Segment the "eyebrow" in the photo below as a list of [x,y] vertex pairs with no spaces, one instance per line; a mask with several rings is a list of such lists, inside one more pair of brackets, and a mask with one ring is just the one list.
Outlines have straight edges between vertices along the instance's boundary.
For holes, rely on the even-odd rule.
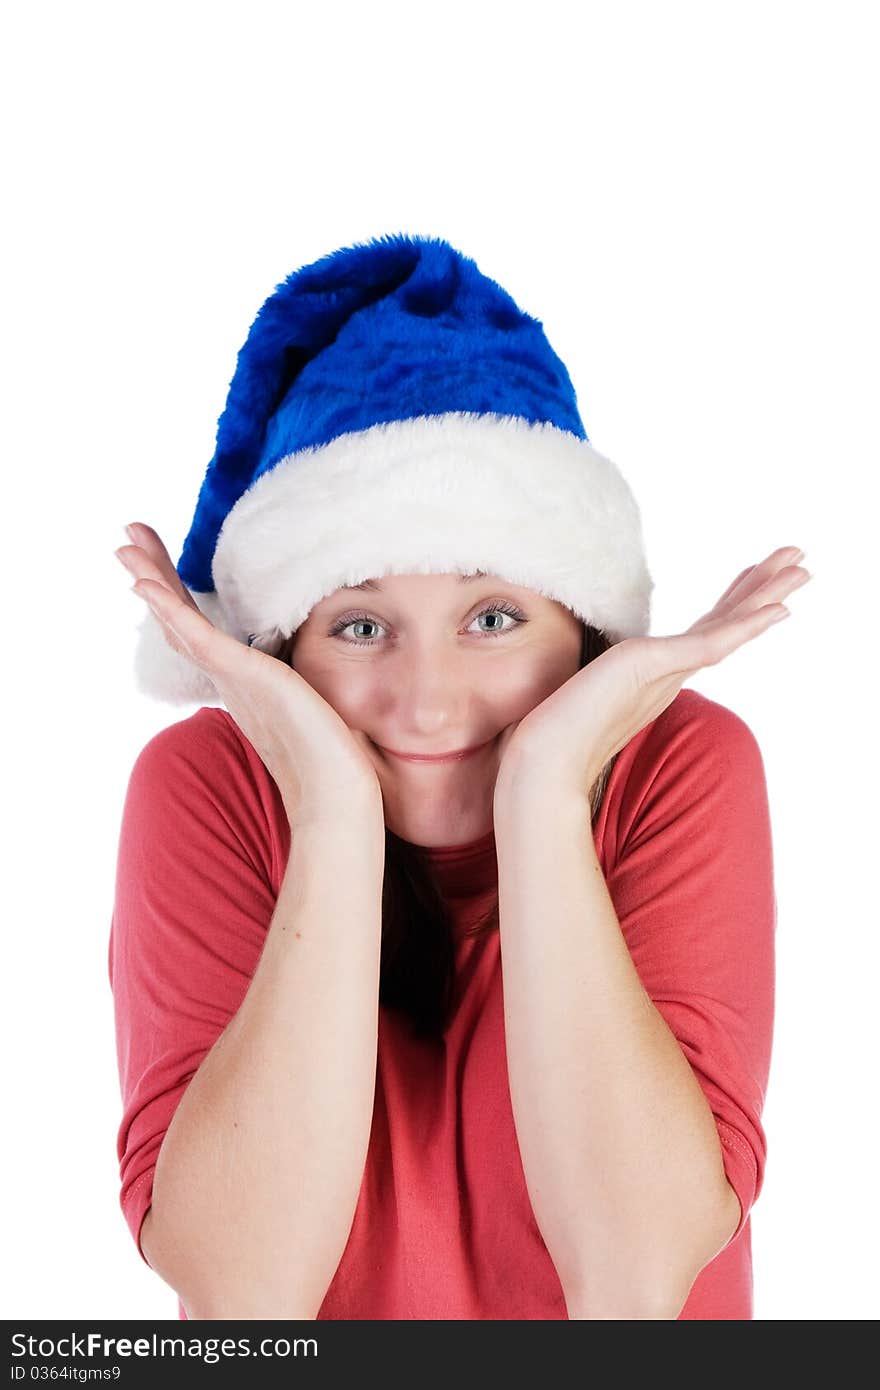
[[[344,590],[380,591],[380,584],[373,580],[367,579],[361,583],[350,586],[344,586]],[[468,583],[487,576],[487,572],[479,570],[473,574],[459,575],[459,581],[462,583]]]

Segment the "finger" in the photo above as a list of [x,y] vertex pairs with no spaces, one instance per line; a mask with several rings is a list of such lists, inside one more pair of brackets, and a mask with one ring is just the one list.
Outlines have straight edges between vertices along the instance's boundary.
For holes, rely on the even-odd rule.
[[755,587],[738,598],[735,595],[728,606],[728,616],[736,617],[739,610],[758,611],[769,604],[779,603],[795,590],[809,581],[812,576],[799,565],[786,565],[768,577],[757,583]]
[[126,529],[133,538],[132,545],[119,548],[130,558],[138,560],[143,569],[144,577],[158,578],[170,585],[188,605],[197,609],[196,604],[189,591],[183,583],[171,558],[164,544],[156,531],[145,523],[131,523]]
[[664,649],[660,654],[667,671],[692,674],[703,667],[716,664],[740,646],[760,635],[776,622],[790,615],[791,610],[780,602],[773,602],[737,615],[725,614],[709,615],[683,633],[670,637],[655,640],[663,643]]
[[755,570],[756,566],[752,565],[746,567],[728,587],[718,600],[718,604],[722,603],[730,597],[738,587],[743,580]]
[[773,602],[739,615],[718,617],[699,633],[687,633],[682,635],[689,645],[683,649],[682,662],[696,662],[690,669],[716,664],[742,645],[760,635],[777,622],[789,616],[792,611],[780,602]]
[[159,565],[138,545],[131,544],[119,548],[114,552],[120,561],[136,580],[149,579],[162,585],[166,590],[182,600],[187,601],[179,583],[175,585]]
[[150,578],[142,578],[132,585],[133,592],[148,603],[165,628],[165,636],[170,632],[184,647],[187,653],[199,666],[214,667],[225,658],[225,646],[230,645],[237,651],[243,645],[218,628],[195,606],[184,602],[163,581]]
[[[797,547],[780,547],[741,575],[728,592],[728,597],[745,580],[749,593],[753,588],[758,587],[783,569],[794,565],[796,561],[803,558],[804,552]],[[754,580],[754,584],[749,582],[749,575]]]
[[[718,614],[729,614],[760,591],[779,574],[785,574],[789,586],[792,575],[803,573],[793,561],[803,558],[803,552],[795,547],[783,547],[774,552],[763,561],[744,570],[733,582],[717,602],[712,610],[693,627]],[[774,589],[774,593],[783,591]]]
[[189,644],[178,630],[177,611],[184,606],[172,594],[166,584],[150,579],[139,579],[132,587],[132,591],[147,604],[160,626],[165,640],[172,649],[191,660],[192,654]]
[[[163,628],[165,638],[174,649],[186,657],[207,674],[223,699],[227,699],[227,684],[234,690],[242,675],[240,662],[248,660],[247,680],[253,683],[267,677],[271,681],[277,678],[278,664],[275,658],[245,644],[216,626],[197,608],[183,603],[163,584],[145,578],[132,587],[148,603]],[[262,674],[258,663],[263,663]]]

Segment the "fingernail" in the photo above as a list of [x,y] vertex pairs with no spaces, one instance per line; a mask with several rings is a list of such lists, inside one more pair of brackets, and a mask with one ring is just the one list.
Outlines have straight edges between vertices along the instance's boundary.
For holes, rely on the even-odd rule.
[[136,543],[136,538],[132,528],[134,524],[128,524],[124,526],[124,530],[127,535],[132,542]]
[[772,624],[791,616],[791,610],[786,608],[781,611],[776,613],[772,620]]

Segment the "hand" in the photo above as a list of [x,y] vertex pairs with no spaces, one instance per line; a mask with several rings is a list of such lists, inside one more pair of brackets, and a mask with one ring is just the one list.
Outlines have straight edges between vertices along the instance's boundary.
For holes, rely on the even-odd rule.
[[513,775],[538,776],[560,791],[570,788],[586,797],[604,765],[672,702],[689,676],[703,667],[717,664],[736,649],[765,632],[774,622],[790,613],[781,600],[812,577],[796,563],[804,554],[793,546],[777,550],[759,564],[746,568],[732,583],[711,610],[680,635],[624,639],[589,663],[503,734],[500,746],[501,756],[495,796],[503,796]]
[[207,674],[230,714],[254,748],[278,786],[292,820],[348,808],[353,794],[382,797],[365,734],[351,730],[317,691],[287,664],[218,630],[200,610],[179,576],[162,541],[152,527],[134,522],[130,531],[138,540],[113,552],[137,579],[132,590],[149,604],[170,646]]

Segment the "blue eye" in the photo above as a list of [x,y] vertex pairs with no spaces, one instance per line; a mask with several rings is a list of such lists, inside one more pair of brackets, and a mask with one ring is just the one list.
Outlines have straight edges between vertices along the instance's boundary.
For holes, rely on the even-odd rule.
[[[472,620],[472,623],[489,614],[504,614],[516,620],[511,626],[501,626],[491,629],[482,629],[482,634],[487,637],[503,635],[527,620],[522,612],[514,605],[505,600],[488,603]],[[329,636],[339,636],[348,628],[360,624],[371,624],[377,627],[383,626],[366,613],[352,614],[347,614],[340,618],[330,631]],[[347,637],[342,640],[354,645],[365,646],[375,645],[379,639],[373,637],[369,638]]]
[[[473,620],[475,622],[484,616],[505,615],[513,618],[520,622],[525,621],[524,617],[519,610],[512,605],[503,603],[495,603],[483,609]],[[488,635],[509,631],[511,627],[498,626],[490,629],[482,629]]]
[[[368,624],[372,623],[375,626],[380,626],[374,620],[366,616],[349,620],[335,627],[331,632],[331,636],[335,636],[339,634],[349,627],[353,627],[359,624]],[[346,640],[358,645],[371,645],[375,643],[376,638],[347,638]]]

